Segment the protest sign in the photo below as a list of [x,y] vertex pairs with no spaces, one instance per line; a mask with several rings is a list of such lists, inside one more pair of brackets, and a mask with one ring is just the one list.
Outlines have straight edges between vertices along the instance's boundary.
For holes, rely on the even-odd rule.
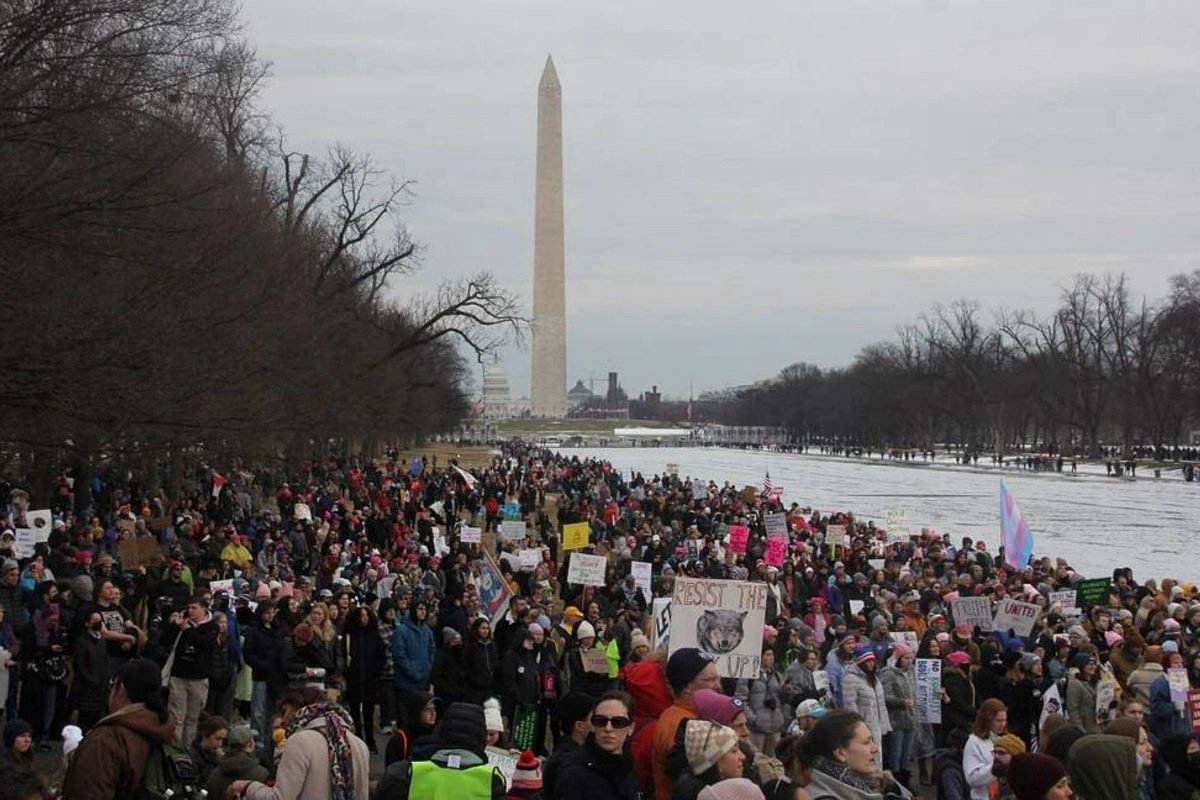
[[30,558],[34,555],[35,547],[35,531],[31,528],[17,528],[15,531],[15,553],[18,559]]
[[489,553],[485,553],[479,564],[480,568],[480,578],[477,588],[480,610],[493,624],[505,613],[511,598],[511,593],[496,562]]
[[915,631],[898,631],[890,633],[890,637],[895,641],[902,644],[906,647],[915,655],[919,646],[919,638]]
[[1001,632],[1007,632],[1011,630],[1021,637],[1025,637],[1030,635],[1041,611],[1037,605],[1007,598],[1000,601],[997,607],[993,623],[993,630]]
[[679,471],[679,465],[676,463],[666,463],[666,473],[672,476],[677,476]]
[[1076,591],[1075,589],[1050,592],[1050,604],[1053,605],[1057,603],[1061,606],[1063,614],[1069,616],[1078,616],[1081,611],[1076,605]]
[[311,510],[307,504],[301,503],[295,503],[293,510],[293,519],[313,523],[313,518]]
[[156,539],[150,536],[128,538],[118,544],[118,556],[123,570],[132,570],[142,566],[154,566],[163,560],[162,551]]
[[1057,684],[1051,684],[1043,696],[1041,713],[1038,724],[1039,730],[1044,728],[1047,718],[1052,714],[1061,714],[1064,704]]
[[1102,728],[1115,718],[1118,703],[1116,698],[1118,688],[1117,683],[1113,678],[1099,680],[1096,685],[1096,708],[1097,722]]
[[708,484],[702,480],[697,479],[692,481],[691,488],[692,499],[698,499],[707,497],[708,491]]
[[746,553],[749,532],[749,527],[741,525],[731,525],[729,528],[729,542],[728,551],[734,553]]
[[607,675],[609,666],[607,658],[604,652],[593,647],[588,648],[580,647],[579,650],[582,665],[585,672],[602,675]]
[[857,616],[862,612],[865,607],[865,601],[859,600],[849,600],[849,606],[851,615]]
[[842,525],[828,525],[826,529],[826,535],[825,539],[827,544],[831,546],[846,546],[846,526]]
[[658,649],[668,647],[670,634],[671,600],[667,597],[653,598],[652,605],[653,631],[653,648]]
[[1191,731],[1196,732],[1200,731],[1200,690],[1189,690],[1187,700],[1188,719]]
[[562,538],[563,550],[571,550],[580,549],[587,546],[589,539],[590,529],[588,523],[584,522],[563,525]]
[[649,562],[633,561],[631,564],[631,573],[634,577],[636,585],[641,589],[648,604],[653,595],[651,586],[652,582],[652,564]]
[[1186,668],[1179,667],[1175,667],[1167,670],[1168,683],[1170,691],[1171,701],[1175,704],[1182,704],[1186,702],[1188,693],[1190,686]]
[[903,508],[895,508],[885,511],[885,529],[888,535],[888,541],[906,541],[909,535],[909,531],[907,523],[907,510]]
[[506,790],[511,787],[513,776],[515,772],[520,753],[501,749],[496,747],[486,747],[487,763],[498,770],[502,775],[506,783]]
[[523,539],[526,534],[525,522],[522,520],[512,520],[506,519],[500,522],[500,537],[505,540],[512,541]]
[[883,570],[885,563],[885,559],[881,558],[868,559],[868,564],[871,568],[873,572],[877,572]]
[[580,584],[586,586],[605,586],[605,574],[607,563],[604,556],[582,554],[584,553],[571,553],[568,572],[567,582],[573,584]]
[[523,520],[523,517],[521,513],[521,508],[519,503],[507,503],[501,506],[501,510],[502,518],[506,520]]
[[828,673],[824,670],[817,670],[812,673],[815,690],[820,694],[825,694],[829,692],[830,684]]
[[1076,588],[1077,604],[1083,608],[1107,601],[1111,582],[1109,578],[1097,578],[1077,581]]
[[209,588],[214,595],[215,593],[224,591],[228,596],[233,594],[233,579],[227,579],[225,580],[220,580],[210,581]]
[[459,538],[462,543],[472,543],[477,544],[481,543],[482,533],[482,528],[464,525],[461,526]]
[[787,537],[787,526],[786,515],[782,513],[769,513],[764,516],[764,522],[767,538],[782,536]]
[[967,623],[973,630],[977,627],[984,632],[992,632],[993,628],[993,617],[990,600],[985,597],[959,597],[950,602],[951,613],[955,623]]
[[917,659],[915,663],[916,675],[917,714],[918,720],[921,724],[941,724],[941,701],[940,697],[941,683],[941,661],[937,659]]
[[52,529],[53,518],[51,509],[44,509],[40,510],[27,511],[25,515],[27,527],[33,531],[33,538],[35,543],[43,543],[47,541]]
[[521,569],[526,571],[530,571],[534,570],[541,560],[542,553],[540,548],[523,548],[519,550],[519,561]]
[[748,678],[759,676],[767,592],[766,584],[697,578],[676,577],[671,606],[671,632],[670,650],[672,654],[685,647],[696,647],[714,659],[721,677]]
[[782,567],[786,556],[787,544],[787,540],[786,536],[776,536],[768,539],[765,560],[768,566]]

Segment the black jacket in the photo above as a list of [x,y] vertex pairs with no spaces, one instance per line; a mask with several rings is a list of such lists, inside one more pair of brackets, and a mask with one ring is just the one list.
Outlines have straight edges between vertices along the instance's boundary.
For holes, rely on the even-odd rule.
[[465,650],[463,645],[457,646],[443,646],[437,650],[432,668],[431,679],[436,696],[449,703],[464,700],[466,693],[465,666]]
[[251,669],[254,681],[266,681],[271,687],[281,687],[287,684],[287,678],[281,667],[283,645],[285,639],[282,629],[275,625],[265,629],[259,619],[247,631],[243,647],[243,658]]
[[347,693],[353,696],[367,695],[374,696],[378,676],[386,664],[386,656],[383,641],[376,629],[365,629],[350,634],[346,637],[348,661],[346,672]]
[[169,624],[163,626],[160,642],[163,647],[173,649],[174,659],[170,675],[177,678],[195,680],[209,677],[213,650],[216,646],[217,630],[213,618],[209,615],[200,624],[192,625],[182,628]]
[[94,712],[106,709],[108,697],[108,656],[106,644],[103,640],[85,631],[78,635],[73,645],[72,655],[74,676],[71,688],[71,705],[82,711]]
[[493,695],[495,677],[499,662],[496,652],[496,647],[494,641],[482,642],[475,640],[466,645],[464,656],[466,694],[463,699],[467,702],[482,704],[484,700]]
[[573,800],[637,800],[639,795],[632,762],[627,756],[605,753],[596,746],[593,738],[589,737],[587,743],[569,756],[557,771],[552,795],[545,795]]

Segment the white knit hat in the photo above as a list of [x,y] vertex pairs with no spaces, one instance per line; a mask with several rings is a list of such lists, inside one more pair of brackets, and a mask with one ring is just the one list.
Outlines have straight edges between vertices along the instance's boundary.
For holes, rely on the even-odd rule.
[[585,620],[579,624],[576,630],[575,635],[578,640],[595,637],[595,630],[591,623]]
[[745,778],[733,778],[720,781],[713,785],[703,788],[698,795],[698,800],[763,800],[764,796],[763,791],[750,780]]
[[685,738],[685,751],[689,767],[693,773],[699,777],[713,766],[725,755],[738,746],[738,735],[733,729],[717,723],[704,720],[690,720],[686,723]]
[[490,698],[483,703],[485,723],[485,727],[488,732],[496,732],[503,733],[504,728],[499,701],[494,698]]

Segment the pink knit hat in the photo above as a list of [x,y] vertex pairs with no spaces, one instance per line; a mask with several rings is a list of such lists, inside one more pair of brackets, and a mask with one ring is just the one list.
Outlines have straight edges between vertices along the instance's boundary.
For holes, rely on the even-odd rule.
[[722,694],[710,689],[703,689],[696,692],[692,697],[693,702],[698,718],[715,722],[728,726],[738,714],[744,712],[744,704],[740,699]]

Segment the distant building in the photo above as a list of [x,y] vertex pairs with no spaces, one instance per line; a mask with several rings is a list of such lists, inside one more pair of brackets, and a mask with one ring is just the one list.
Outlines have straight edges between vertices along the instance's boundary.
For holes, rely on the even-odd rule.
[[484,368],[482,403],[482,413],[485,418],[494,419],[506,418],[512,415],[510,393],[506,373],[497,363]]
[[593,394],[584,384],[583,380],[578,380],[576,384],[567,394],[567,404],[569,410],[578,409],[588,404],[593,398]]

